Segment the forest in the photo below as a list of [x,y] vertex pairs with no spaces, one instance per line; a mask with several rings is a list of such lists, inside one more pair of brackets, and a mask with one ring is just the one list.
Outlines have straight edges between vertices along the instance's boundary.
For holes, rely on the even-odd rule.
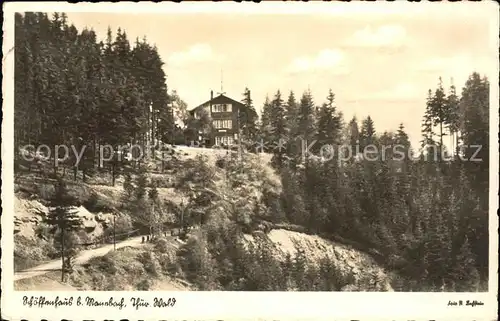
[[[429,86],[422,125],[421,146],[412,146],[402,123],[395,132],[377,128],[371,117],[345,119],[332,90],[322,98],[313,97],[310,90],[300,94],[278,90],[265,100],[260,117],[256,114],[249,88],[242,88],[242,101],[251,112],[241,118],[242,142],[269,141],[265,152],[273,154],[272,165],[282,184],[281,193],[264,201],[274,221],[300,226],[317,235],[337,235],[374,250],[385,259],[386,266],[404,278],[404,288],[410,291],[458,291],[483,290],[487,287],[489,242],[488,228],[489,158],[489,80],[472,70],[470,76],[461,89],[443,82],[441,78]],[[109,31],[105,40],[99,41],[94,31],[86,29],[79,31],[68,20],[64,13],[28,13],[15,15],[15,147],[45,144],[49,146],[62,145],[88,146],[81,163],[72,170],[91,176],[100,166],[98,151],[100,145],[152,144],[188,141],[182,136],[199,130],[207,120],[191,119],[186,112],[186,105],[175,92],[169,92],[164,65],[156,47],[148,43],[147,38],[130,40],[124,30]],[[417,157],[393,160],[390,153],[384,159],[370,160],[356,156],[342,162],[326,161],[319,157],[320,147],[327,144],[363,149],[368,146],[403,146],[406,153],[413,151]],[[140,164],[127,165],[124,161],[114,161],[104,166],[116,176],[124,175],[127,170],[139,170]],[[303,141],[316,141],[309,154],[303,156]],[[286,137],[283,148],[268,147]],[[22,162],[16,149],[16,170]],[[183,127],[174,124],[176,117],[182,118]],[[451,148],[445,148],[445,142],[452,141]]]

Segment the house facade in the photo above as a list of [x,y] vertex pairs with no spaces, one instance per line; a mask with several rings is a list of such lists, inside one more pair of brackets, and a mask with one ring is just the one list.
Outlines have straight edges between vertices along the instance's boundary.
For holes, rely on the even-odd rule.
[[190,113],[195,119],[200,119],[207,116],[211,124],[210,129],[205,131],[200,130],[198,140],[201,143],[207,146],[211,146],[215,145],[220,146],[227,146],[232,145],[238,141],[240,133],[239,132],[239,114],[246,109],[245,105],[222,94],[215,97],[213,95],[213,91],[211,91],[211,99],[191,110]]

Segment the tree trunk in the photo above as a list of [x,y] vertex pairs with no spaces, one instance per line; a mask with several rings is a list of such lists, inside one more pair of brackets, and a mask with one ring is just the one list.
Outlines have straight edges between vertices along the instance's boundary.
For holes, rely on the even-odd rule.
[[99,149],[100,147],[100,143],[98,139],[97,141],[95,151],[96,154],[97,152],[97,168],[100,169],[100,162],[101,164],[100,155]]
[[440,124],[440,146],[442,150],[443,142],[443,130],[442,125],[443,125],[441,121]]
[[96,144],[97,144],[96,140],[96,136],[94,134],[92,149],[92,166],[93,164],[92,168],[94,169],[95,168],[96,152]]
[[116,174],[116,166],[114,160],[112,163],[112,184],[113,188],[115,186]]
[[64,282],[65,280],[65,262],[64,257],[65,259],[64,252],[64,229],[61,229],[61,255],[62,263],[61,278],[61,282]]
[[165,153],[163,149],[162,148],[161,158],[162,156],[161,163],[161,173],[165,172],[164,171],[165,164],[164,163],[164,157]]
[[113,214],[113,239],[114,249],[116,252],[116,214]]
[[151,119],[151,145],[154,146],[155,146],[155,116],[155,112],[152,106]]

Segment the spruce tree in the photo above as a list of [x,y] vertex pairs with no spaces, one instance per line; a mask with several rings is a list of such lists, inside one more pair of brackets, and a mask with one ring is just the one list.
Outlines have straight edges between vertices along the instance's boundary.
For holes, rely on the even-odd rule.
[[242,135],[243,140],[252,141],[255,139],[257,132],[257,124],[258,116],[254,106],[253,105],[253,101],[251,97],[251,91],[246,87],[243,94],[243,98],[242,102],[245,106],[245,109],[239,112],[240,131],[240,135]]
[[[272,144],[273,136],[274,131],[272,121],[272,105],[270,100],[268,96],[266,96],[263,106],[262,110],[262,114],[260,128],[260,136],[259,140],[256,144],[256,146],[264,145],[264,151],[269,152],[271,149],[270,145]],[[258,152],[262,152],[259,149]]]
[[316,136],[315,111],[316,109],[311,92],[309,91],[305,91],[302,96],[299,103],[298,120],[298,134],[304,143],[311,144],[314,140]]
[[371,117],[367,116],[362,122],[360,137],[360,151],[363,152],[364,148],[369,145],[375,144],[376,140],[374,123]]
[[454,265],[452,268],[451,273],[454,279],[455,283],[455,290],[459,292],[474,292],[478,290],[478,285],[480,281],[480,276],[475,266],[476,260],[473,253],[470,248],[470,243],[466,237],[464,241],[460,247],[454,261]]
[[284,158],[284,154],[286,150],[286,143],[287,139],[286,134],[286,127],[285,112],[284,103],[279,89],[271,102],[271,135],[270,134],[271,139],[270,146],[272,147],[272,151],[274,155],[273,162],[277,168],[281,168],[283,164]]
[[287,130],[287,134],[289,137],[293,137],[297,134],[298,114],[298,106],[296,101],[294,92],[290,91],[287,101],[285,105],[285,116],[287,125],[286,126]]
[[423,139],[422,138],[421,144],[422,148],[424,148],[435,144],[434,137],[435,134],[433,130],[433,116],[432,112],[433,104],[432,90],[429,89],[426,104],[426,108],[423,119],[422,124],[421,130]]
[[327,98],[327,103],[323,104],[319,111],[318,115],[317,128],[317,142],[319,146],[327,145],[338,145],[340,142],[340,138],[342,127],[342,115],[338,112],[334,102],[335,96],[331,89]]
[[348,140],[348,146],[350,147],[352,156],[351,158],[356,156],[359,148],[360,140],[360,135],[358,123],[356,116],[355,116],[349,121],[348,128],[348,134],[347,132],[348,137],[347,142]]
[[49,201],[49,207],[51,208],[44,222],[52,227],[52,232],[57,234],[55,241],[59,244],[62,263],[61,281],[64,282],[66,273],[70,272],[71,266],[71,262],[75,253],[74,245],[69,242],[71,233],[79,229],[81,222],[76,212],[73,208],[77,203],[75,198],[69,195],[65,182],[61,179],[58,179],[53,197]]
[[452,151],[456,154],[458,151],[459,124],[459,99],[456,91],[456,87],[452,84],[449,90],[448,94],[446,98],[446,106],[445,110],[447,111],[446,120],[445,124],[450,134],[451,138],[451,145]]
[[440,76],[438,87],[435,92],[432,98],[431,109],[430,109],[433,122],[433,126],[438,126],[439,130],[439,136],[440,156],[443,152],[443,138],[446,134],[444,130],[446,122],[449,117],[449,113],[447,109],[446,95],[444,90],[441,77]]

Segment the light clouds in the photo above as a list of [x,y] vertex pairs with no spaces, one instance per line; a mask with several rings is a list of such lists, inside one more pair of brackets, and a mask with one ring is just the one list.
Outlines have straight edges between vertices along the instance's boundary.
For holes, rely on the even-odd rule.
[[348,67],[347,67],[345,54],[341,51],[337,49],[323,49],[314,56],[301,56],[294,59],[286,69],[286,72],[294,74],[307,72],[326,71],[335,74],[344,74],[348,72]]
[[466,54],[459,54],[457,55],[444,57],[444,56],[433,57],[423,60],[415,66],[415,71],[421,73],[432,75],[438,75],[448,79],[453,78],[454,83],[460,87],[463,85],[472,72],[478,72],[491,78],[491,60],[486,56],[473,56]]
[[466,54],[461,55],[459,55],[444,57],[433,57],[422,61],[417,67],[417,71],[433,73],[446,73],[450,75],[464,72],[468,74],[472,73],[471,65],[476,72],[487,73],[491,60],[486,57],[472,57]]
[[[355,112],[360,120],[370,114],[375,121],[377,130],[396,129],[400,121],[404,123],[412,140],[416,142],[420,139],[420,122],[425,109],[425,99],[429,88],[436,88],[440,75],[447,89],[452,78],[459,91],[473,70],[483,74],[497,72],[497,45],[492,50],[491,39],[496,39],[497,34],[491,31],[490,22],[492,15],[481,14],[470,9],[460,11],[460,5],[447,6],[446,10],[438,4],[430,4],[427,9],[407,9],[397,13],[389,10],[398,4],[394,3],[377,12],[372,11],[359,14],[343,12],[336,15],[280,15],[206,14],[201,20],[198,14],[173,14],[147,15],[91,13],[86,14],[68,13],[69,19],[80,30],[86,26],[93,26],[101,40],[105,40],[108,24],[114,30],[119,27],[126,31],[130,39],[146,35],[150,42],[156,44],[163,61],[169,89],[176,89],[191,109],[210,98],[210,90],[219,91],[221,86],[221,69],[224,75],[224,90],[231,98],[239,100],[245,87],[250,88],[257,112],[262,108],[266,95],[273,96],[278,88],[284,95],[293,89],[297,97],[310,86],[317,104],[323,103],[330,87],[335,92],[339,108],[347,117]],[[178,27],[188,25],[188,29]]]
[[200,43],[192,46],[185,51],[175,52],[171,54],[168,58],[167,62],[169,66],[177,67],[189,65],[194,63],[209,62],[221,62],[225,56],[215,53],[210,45],[204,43]]
[[357,47],[395,47],[404,45],[408,41],[406,30],[402,26],[398,25],[384,25],[377,28],[373,28],[372,26],[368,26],[355,32],[346,42],[346,46]]
[[468,57],[464,55],[456,55],[458,56],[446,57],[435,57],[424,60],[419,64],[417,66],[417,71],[428,72],[433,73],[438,72],[449,71],[450,69],[459,68],[464,65],[468,65],[470,62]]
[[371,93],[362,97],[360,100],[376,100],[388,102],[401,101],[409,101],[425,97],[425,92],[421,92],[415,85],[407,82],[397,84],[391,88],[384,90]]

